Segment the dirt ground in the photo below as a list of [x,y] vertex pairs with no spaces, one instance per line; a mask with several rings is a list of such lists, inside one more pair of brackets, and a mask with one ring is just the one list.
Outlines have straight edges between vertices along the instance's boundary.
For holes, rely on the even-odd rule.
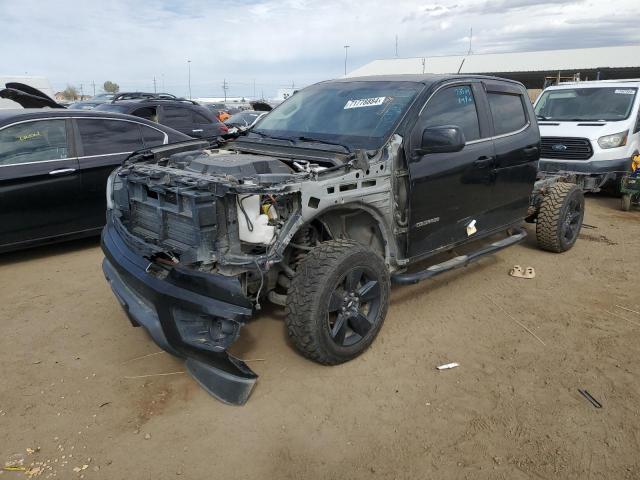
[[[534,238],[469,267],[415,286],[394,288],[387,320],[374,346],[355,361],[337,367],[322,367],[300,357],[287,342],[281,310],[270,308],[244,330],[234,349],[261,377],[248,403],[242,407],[227,406],[209,396],[184,372],[182,362],[160,351],[141,329],[132,328],[104,280],[100,267],[102,255],[95,239],[0,256],[0,364],[0,463],[20,460],[44,470],[31,472],[34,477],[71,479],[260,478],[322,479],[386,478],[403,479],[640,479],[640,315],[619,307],[640,311],[638,292],[640,212],[619,212],[618,199],[594,196],[587,200],[586,227],[573,250],[561,256],[536,250]],[[535,267],[537,275],[533,280],[514,279],[506,273],[515,264]],[[586,388],[604,406],[597,410],[577,392]],[[3,471],[0,479],[25,478],[25,472]],[[459,368],[437,372],[435,365],[458,361]]]

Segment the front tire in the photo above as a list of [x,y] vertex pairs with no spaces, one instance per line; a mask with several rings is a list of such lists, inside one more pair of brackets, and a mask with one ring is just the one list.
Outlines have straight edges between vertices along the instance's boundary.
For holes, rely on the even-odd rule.
[[356,242],[349,240],[335,240],[323,243],[309,252],[299,264],[288,291],[285,323],[291,340],[295,346],[304,356],[321,364],[334,365],[348,361],[363,353],[371,344],[382,327],[388,307],[390,286],[389,273],[383,260],[375,252]]
[[536,234],[538,245],[541,249],[557,253],[565,252],[573,246],[578,237],[581,228],[584,215],[584,195],[580,188],[574,184],[559,182],[550,187],[549,191],[543,197],[537,217]]

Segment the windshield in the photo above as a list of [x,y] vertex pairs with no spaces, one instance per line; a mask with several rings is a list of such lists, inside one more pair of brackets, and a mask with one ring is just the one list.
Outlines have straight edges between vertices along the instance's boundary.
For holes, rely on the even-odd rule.
[[543,120],[572,121],[612,121],[623,120],[629,117],[633,106],[637,88],[621,87],[601,87],[597,88],[582,88],[550,90],[543,92],[535,108],[536,115]]
[[101,93],[103,94],[99,94],[93,97],[92,100],[112,100],[115,95],[116,94],[108,93]]
[[98,106],[97,105],[96,110],[98,110],[115,112],[126,113],[129,109],[129,105],[123,104],[117,105],[119,104],[102,104]]
[[296,93],[262,119],[252,131],[264,136],[272,136],[294,140],[303,140],[316,139],[322,141],[339,143],[354,148],[376,149],[381,147],[423,86],[421,83],[385,81],[361,81],[345,82],[341,81],[317,84]]

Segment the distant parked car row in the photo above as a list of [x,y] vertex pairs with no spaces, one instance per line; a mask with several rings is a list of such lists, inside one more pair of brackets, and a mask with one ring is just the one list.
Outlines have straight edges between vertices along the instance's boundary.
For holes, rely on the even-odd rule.
[[79,101],[72,103],[68,106],[69,109],[80,110],[89,110],[93,109],[102,104],[111,101],[115,97],[115,93],[103,93],[94,96],[91,99]]
[[[76,102],[68,107],[73,110],[85,110],[114,112],[128,114],[149,120],[169,127],[194,138],[209,138],[227,134],[228,128],[216,116],[214,112],[196,102],[165,93],[127,92],[115,94],[101,94],[88,101]],[[66,108],[36,89],[22,84],[7,84],[7,88],[0,91],[0,97],[11,99],[26,108]]]

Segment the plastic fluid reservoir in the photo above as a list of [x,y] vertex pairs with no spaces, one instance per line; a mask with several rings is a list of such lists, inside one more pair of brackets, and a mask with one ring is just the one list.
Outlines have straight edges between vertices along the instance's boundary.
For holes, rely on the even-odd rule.
[[241,241],[254,244],[269,244],[274,236],[275,227],[268,225],[269,217],[260,212],[260,195],[238,195],[237,213],[239,228],[239,236]]

